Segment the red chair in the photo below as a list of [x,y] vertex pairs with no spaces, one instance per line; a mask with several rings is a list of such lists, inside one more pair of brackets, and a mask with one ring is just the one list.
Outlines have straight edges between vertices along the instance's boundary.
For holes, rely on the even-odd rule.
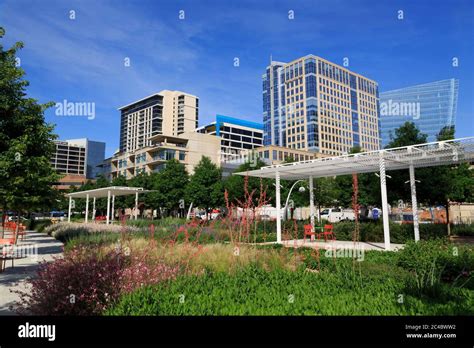
[[[24,238],[26,234],[26,226],[20,223],[19,226],[18,231],[18,235],[22,241],[23,239],[24,241]],[[15,230],[16,232],[16,228],[15,226]]]
[[304,225],[304,242],[306,242],[306,237],[309,236],[310,236],[310,240],[313,240],[314,238],[317,234],[318,233],[314,232],[311,225]]
[[326,241],[329,239],[333,240],[334,241],[336,240],[335,237],[333,230],[333,225],[327,224],[325,226],[324,224],[324,229],[322,233],[320,233],[318,237],[320,240],[320,236],[323,235],[324,240]]
[[1,271],[2,273],[5,268],[7,259],[11,258],[12,262],[12,268],[14,265],[14,257],[13,255],[9,256],[7,252],[11,250],[11,247],[15,245],[15,237],[12,238],[6,238],[0,239],[0,246],[2,246],[2,253],[0,256],[0,273]]

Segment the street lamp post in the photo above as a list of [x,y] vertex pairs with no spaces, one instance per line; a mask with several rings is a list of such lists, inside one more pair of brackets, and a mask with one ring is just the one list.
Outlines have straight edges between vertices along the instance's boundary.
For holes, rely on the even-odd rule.
[[[287,220],[287,210],[290,196],[292,192],[292,191],[298,182],[305,181],[300,179],[295,182],[290,189],[289,193],[287,197],[286,202],[284,207],[285,211],[285,220]],[[305,190],[305,189],[302,185],[299,189],[299,192],[304,192]]]

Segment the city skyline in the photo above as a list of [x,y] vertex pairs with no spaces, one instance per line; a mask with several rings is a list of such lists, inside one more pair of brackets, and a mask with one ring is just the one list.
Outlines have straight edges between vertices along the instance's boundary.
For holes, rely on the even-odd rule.
[[[210,122],[217,113],[262,123],[261,74],[270,61],[270,55],[277,61],[292,61],[298,57],[314,54],[340,65],[348,58],[348,69],[378,82],[380,92],[452,78],[460,79],[456,137],[472,136],[474,126],[470,119],[473,109],[473,43],[464,37],[474,29],[471,20],[473,10],[468,1],[457,1],[455,6],[446,3],[398,1],[388,5],[372,1],[343,2],[321,1],[318,6],[279,0],[274,5],[230,2],[225,4],[208,1],[197,6],[188,0],[177,4],[157,4],[150,2],[112,4],[107,2],[59,2],[1,1],[0,6],[0,19],[7,30],[3,45],[7,47],[18,41],[23,41],[26,47],[20,53],[21,65],[27,72],[26,79],[30,81],[29,95],[42,102],[63,101],[96,103],[94,118],[57,116],[53,107],[46,112],[47,121],[57,125],[55,131],[60,139],[83,138],[107,142],[106,156],[110,156],[119,146],[119,107],[165,89],[186,91],[200,98],[200,126]],[[130,16],[126,26],[115,18],[126,12]],[[404,19],[398,19],[398,10],[403,10]],[[75,19],[71,19],[70,11],[75,11]],[[457,58],[458,66],[453,66],[453,58]]]

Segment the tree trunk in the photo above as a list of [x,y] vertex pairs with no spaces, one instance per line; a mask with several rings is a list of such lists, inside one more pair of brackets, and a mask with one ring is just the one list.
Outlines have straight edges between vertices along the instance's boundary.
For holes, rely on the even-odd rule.
[[1,236],[2,240],[4,238],[5,224],[5,207],[2,207],[2,229]]
[[321,223],[321,205],[319,201],[318,204],[318,222]]
[[450,203],[449,199],[447,199],[446,204],[446,212],[447,226],[447,230],[448,238],[451,234],[450,224],[449,215],[449,207]]
[[17,218],[15,232],[15,239],[14,244],[16,245],[18,238],[19,229],[20,221],[20,212],[18,209],[17,214]]

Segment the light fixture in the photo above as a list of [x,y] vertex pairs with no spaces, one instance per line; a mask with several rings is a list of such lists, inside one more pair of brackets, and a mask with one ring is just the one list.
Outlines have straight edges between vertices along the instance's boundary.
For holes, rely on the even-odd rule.
[[[386,174],[385,176],[391,179],[392,177],[390,175]],[[374,174],[378,177],[380,178],[380,175],[379,174],[375,172]]]
[[[417,183],[420,183],[422,181],[415,179],[416,184]],[[406,181],[403,183],[407,184],[410,183],[410,180]]]

